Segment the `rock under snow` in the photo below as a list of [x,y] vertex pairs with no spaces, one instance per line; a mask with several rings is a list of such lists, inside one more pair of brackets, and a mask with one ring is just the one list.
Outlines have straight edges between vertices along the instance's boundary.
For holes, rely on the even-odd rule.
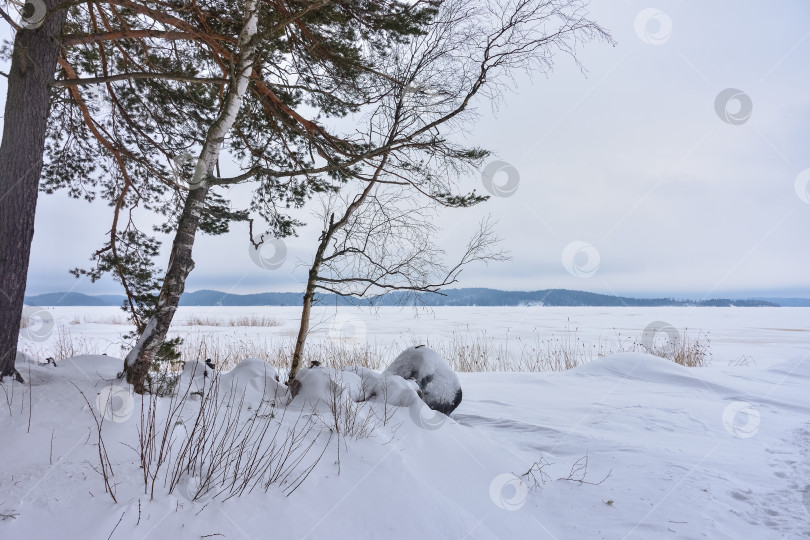
[[379,373],[368,368],[357,366],[344,367],[344,372],[351,372],[361,378],[360,394],[355,397],[355,401],[372,401],[400,407],[410,407],[419,397],[419,388],[415,381],[407,381],[400,376],[390,373]]
[[336,399],[340,401],[347,399],[355,401],[360,401],[363,383],[361,377],[354,373],[318,366],[299,370],[290,388],[292,398],[291,403],[306,406],[315,407],[319,404],[328,404]]
[[407,349],[400,354],[385,371],[384,374],[397,375],[407,380],[411,379],[415,381],[422,393],[422,398],[430,408],[448,415],[459,406],[462,399],[462,391],[458,377],[437,352],[423,345],[419,345]]
[[279,382],[279,377],[276,369],[262,360],[255,358],[248,358],[241,361],[230,371],[222,374],[219,381],[220,389],[235,388],[238,392],[243,390],[253,398],[261,398],[265,400],[275,400],[287,396],[287,387]]

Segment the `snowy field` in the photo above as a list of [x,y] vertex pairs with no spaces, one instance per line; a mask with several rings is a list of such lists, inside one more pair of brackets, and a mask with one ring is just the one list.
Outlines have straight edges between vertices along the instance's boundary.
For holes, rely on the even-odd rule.
[[[465,399],[449,419],[415,406],[396,407],[367,402],[358,414],[381,419],[366,437],[329,438],[329,411],[296,401],[260,416],[270,378],[251,364],[220,377],[243,391],[245,402],[228,408],[252,411],[282,431],[312,420],[312,447],[288,479],[237,497],[198,495],[194,474],[183,472],[173,490],[166,476],[202,401],[192,396],[176,418],[165,400],[157,404],[157,417],[179,427],[172,456],[156,476],[154,497],[144,493],[144,476],[137,451],[142,401],[109,381],[121,367],[114,355],[124,328],[110,319],[123,316],[116,308],[53,308],[53,335],[31,344],[48,349],[59,337],[58,327],[69,328],[72,337],[107,344],[109,356],[81,356],[63,360],[57,365],[19,364],[27,384],[4,384],[0,429],[6,434],[0,453],[0,538],[550,538],[678,538],[810,538],[810,308],[437,308],[414,319],[412,311],[386,308],[375,313],[319,308],[313,340],[409,345],[428,340],[433,347],[462,335],[479,335],[508,344],[574,332],[585,343],[643,339],[644,328],[662,320],[680,331],[708,333],[713,361],[709,367],[687,368],[648,354],[622,352],[565,371],[550,373],[460,373]],[[220,326],[180,327],[178,333],[216,333],[224,339],[293,339],[298,308],[261,308],[183,308],[177,316],[226,321],[249,315],[277,319],[280,325],[265,328]],[[96,416],[103,418],[102,396],[119,399],[102,430],[116,503],[105,491],[100,465]],[[184,377],[180,384],[203,388],[210,379]],[[296,490],[292,481],[313,465],[313,469]]]
[[[407,308],[382,307],[373,311],[358,309],[317,307],[313,309],[310,338],[312,343],[335,341],[351,347],[366,344],[393,358],[406,346],[428,342],[435,348],[457,339],[468,343],[480,338],[505,347],[515,355],[524,344],[531,345],[543,340],[577,338],[588,347],[602,345],[606,349],[617,348],[620,344],[641,343],[645,328],[660,320],[688,336],[704,335],[708,337],[714,365],[720,366],[739,361],[764,366],[788,360],[801,360],[810,350],[810,308],[693,308],[673,307],[651,308],[504,307],[443,307],[417,311]],[[181,307],[175,318],[172,335],[181,335],[193,342],[196,335],[213,336],[215,341],[230,342],[245,340],[256,345],[292,345],[298,330],[301,307]],[[32,308],[32,314],[44,308],[54,321],[46,339],[26,339],[21,347],[40,356],[50,355],[59,339],[59,327],[69,332],[77,347],[83,345],[93,349],[76,352],[121,355],[122,335],[129,330],[124,312],[115,307]],[[245,319],[275,320],[280,325],[268,327],[235,327],[228,324]]]

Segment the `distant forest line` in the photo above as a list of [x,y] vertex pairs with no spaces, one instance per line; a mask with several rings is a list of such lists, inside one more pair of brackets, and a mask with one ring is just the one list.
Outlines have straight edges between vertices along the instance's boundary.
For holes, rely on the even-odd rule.
[[[699,300],[668,298],[637,298],[606,295],[581,291],[558,289],[531,291],[507,291],[483,288],[447,289],[441,293],[402,293],[394,292],[387,295],[363,299],[342,297],[332,294],[317,294],[318,305],[339,306],[358,305],[397,306],[414,304],[428,306],[496,306],[621,307],[699,306],[707,307],[810,307],[810,299],[796,298],[717,299]],[[303,293],[289,292],[271,292],[251,294],[233,294],[210,290],[183,293],[180,302],[180,306],[294,306],[301,305]],[[121,306],[125,298],[121,295],[89,295],[71,292],[67,293],[50,293],[26,297],[26,304],[44,306]]]

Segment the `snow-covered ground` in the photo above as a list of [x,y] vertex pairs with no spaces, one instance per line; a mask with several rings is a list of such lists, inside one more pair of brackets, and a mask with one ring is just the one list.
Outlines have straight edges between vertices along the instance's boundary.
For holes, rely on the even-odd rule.
[[[467,341],[484,336],[492,343],[503,344],[516,353],[521,342],[530,344],[542,340],[575,336],[584,343],[595,345],[602,343],[606,348],[633,341],[641,343],[645,328],[660,320],[693,337],[701,333],[708,336],[714,365],[725,365],[745,358],[759,366],[801,358],[810,351],[810,308],[693,308],[673,307],[651,308],[521,307],[445,307],[416,311],[412,309],[385,307],[372,311],[359,309],[316,307],[313,311],[310,339],[312,343],[334,339],[354,346],[366,342],[384,351],[395,341],[400,348],[390,351],[390,361],[408,345],[428,342],[435,347],[456,338]],[[172,334],[193,337],[202,334],[226,341],[247,340],[256,343],[290,344],[296,336],[301,307],[230,307],[181,307],[175,318]],[[54,326],[45,338],[25,339],[20,346],[34,352],[49,353],[59,339],[58,328],[67,329],[77,345],[90,345],[97,354],[121,355],[121,336],[131,329],[124,324],[109,324],[110,321],[126,322],[126,314],[116,307],[51,307],[29,309],[33,315],[44,310]],[[216,321],[220,324],[251,317],[259,319],[275,319],[281,325],[270,327],[244,327],[187,325],[188,320]]]
[[[120,394],[117,414],[103,424],[104,442],[112,464],[117,504],[104,492],[92,411],[100,414],[97,396],[110,395],[110,380],[120,368],[120,359],[84,355],[53,365],[22,364],[20,370],[31,383],[3,385],[0,419],[0,538],[559,538],[809,538],[810,526],[810,309],[766,309],[440,308],[414,322],[411,311],[382,310],[377,318],[347,310],[338,324],[324,320],[315,335],[321,338],[358,339],[360,331],[370,340],[452,337],[453,332],[484,331],[500,340],[577,329],[583,339],[611,338],[615,332],[641,340],[644,327],[655,321],[710,333],[713,365],[690,369],[640,352],[615,355],[558,373],[460,373],[464,400],[448,420],[411,406],[376,412],[388,420],[365,439],[332,439],[311,475],[287,498],[283,482],[232,499],[193,501],[184,483],[170,494],[159,479],[153,501],[145,494],[136,448],[140,418],[140,397]],[[281,327],[238,329],[288,338],[294,327],[294,308],[192,308],[184,313],[216,313],[220,318],[259,313],[281,319]],[[74,334],[114,340],[121,326],[83,322],[69,326]],[[243,369],[242,378],[252,389],[243,408],[258,411],[256,389],[267,383],[263,375]],[[97,308],[64,308],[53,311],[55,322],[69,324],[81,310],[94,317],[105,311]],[[289,426],[305,411],[293,403],[291,411],[272,420]],[[315,449],[320,453],[329,431],[320,423]],[[234,328],[215,326],[205,330],[230,335]],[[741,355],[752,358],[745,366],[734,361]],[[300,465],[306,467],[315,454],[310,454]]]

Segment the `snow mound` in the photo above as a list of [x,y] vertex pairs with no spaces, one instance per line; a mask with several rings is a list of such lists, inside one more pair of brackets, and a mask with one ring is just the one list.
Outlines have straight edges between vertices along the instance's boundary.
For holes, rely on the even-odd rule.
[[423,345],[419,345],[407,349],[400,354],[385,371],[384,374],[397,375],[407,380],[414,379],[422,393],[422,398],[430,408],[448,415],[459,406],[462,399],[462,392],[459,380],[457,376],[437,352]]
[[241,361],[230,371],[218,373],[199,361],[188,361],[184,364],[180,386],[185,391],[190,385],[190,392],[204,391],[218,376],[219,391],[235,392],[244,395],[249,402],[278,399],[283,397],[288,399],[288,390],[286,386],[279,382],[277,370],[262,360],[254,358],[248,358]]
[[624,378],[651,380],[657,380],[674,376],[689,376],[691,370],[674,362],[654,355],[643,353],[621,353],[603,357],[573,368],[570,372],[582,375],[605,376],[618,376]]
[[604,378],[623,379],[653,383],[686,389],[693,388],[711,390],[718,393],[731,392],[728,387],[704,380],[702,368],[686,367],[664,358],[646,353],[622,353],[604,357],[576,367],[570,370],[571,374]]
[[398,407],[409,407],[419,400],[417,384],[413,381],[407,381],[400,376],[389,373],[380,373],[361,366],[350,366],[340,370],[317,366],[298,371],[295,381],[291,386],[292,399],[289,405],[305,408],[339,405],[349,401],[378,403]]
[[359,401],[364,392],[362,378],[355,373],[317,366],[299,370],[290,388],[292,399],[289,405],[301,407],[317,407],[335,402],[342,402],[346,400]]
[[253,397],[272,400],[282,397],[287,397],[287,387],[279,382],[279,377],[276,369],[260,359],[254,358],[248,358],[241,361],[231,370],[220,375],[220,388],[231,388],[239,392],[243,391]]
[[351,366],[344,368],[345,372],[353,373],[361,378],[360,397],[355,401],[372,401],[400,407],[409,407],[419,399],[419,387],[414,380],[407,381],[400,376],[389,373],[378,373],[368,368],[357,366]]

